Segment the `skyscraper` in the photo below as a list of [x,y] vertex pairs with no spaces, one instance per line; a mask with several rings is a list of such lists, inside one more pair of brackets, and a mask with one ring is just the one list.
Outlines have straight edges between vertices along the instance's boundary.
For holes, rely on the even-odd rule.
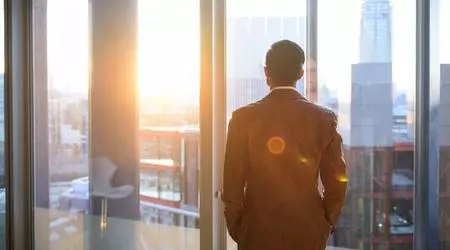
[[364,220],[352,220],[350,224],[355,226],[354,230],[362,235],[373,235],[368,239],[357,237],[353,245],[363,249],[372,249],[382,247],[381,249],[394,249],[394,237],[398,236],[402,238],[409,248],[412,238],[412,225],[410,213],[412,201],[405,195],[400,196],[397,191],[411,191],[407,192],[412,198],[412,185],[413,153],[407,150],[400,152],[397,148],[398,143],[396,133],[403,132],[401,124],[406,122],[406,116],[400,112],[395,112],[399,116],[394,116],[392,69],[392,48],[391,25],[392,17],[390,0],[362,0],[359,45],[359,63],[352,65],[352,88],[351,92],[349,138],[345,138],[350,176],[353,181],[349,187],[349,199],[351,204],[358,204],[356,209],[348,214]]
[[391,62],[391,7],[390,0],[363,0],[361,17],[360,48],[360,62],[364,63],[371,62],[369,63]]
[[392,145],[392,114],[393,110],[392,91],[391,37],[391,9],[390,0],[362,0],[361,22],[360,29],[360,62],[356,64],[352,65],[352,93],[350,115],[351,113],[350,126],[350,137],[345,140],[350,146],[381,147]]
[[[250,17],[241,17],[229,18],[227,21],[227,79],[227,115],[230,116],[232,111],[244,105],[264,97],[269,91],[264,75],[264,63],[265,55],[271,44],[282,39],[289,39],[297,43],[305,49],[306,31],[306,20],[304,16],[254,16]],[[304,80],[302,79],[297,82],[297,89],[304,94]]]

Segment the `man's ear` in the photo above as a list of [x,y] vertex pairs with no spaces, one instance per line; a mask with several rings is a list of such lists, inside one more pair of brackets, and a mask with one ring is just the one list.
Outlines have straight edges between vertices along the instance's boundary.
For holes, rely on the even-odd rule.
[[269,78],[268,68],[266,67],[264,67],[264,71],[266,79],[267,78]]
[[297,79],[298,80],[300,80],[304,75],[304,69],[302,69],[298,72]]
[[264,72],[266,80],[267,85],[270,86],[271,84],[271,80],[270,76],[268,72],[268,68],[266,67],[264,67]]

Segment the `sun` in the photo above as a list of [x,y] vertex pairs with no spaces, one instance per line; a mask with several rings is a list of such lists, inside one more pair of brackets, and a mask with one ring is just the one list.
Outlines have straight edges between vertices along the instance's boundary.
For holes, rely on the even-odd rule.
[[[194,97],[199,90],[199,15],[198,0],[169,0],[165,1],[155,0],[140,0],[139,5],[138,32],[139,36],[138,43],[138,85],[139,93],[141,98],[150,98],[152,97],[176,99],[181,98],[185,99]],[[177,5],[177,9],[172,7]]]

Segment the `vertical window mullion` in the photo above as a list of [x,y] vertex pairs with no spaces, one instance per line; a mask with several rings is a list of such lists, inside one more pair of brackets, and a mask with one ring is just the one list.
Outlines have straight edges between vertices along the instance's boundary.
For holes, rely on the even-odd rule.
[[223,216],[223,208],[220,196],[220,190],[222,186],[223,171],[223,167],[226,139],[227,113],[226,106],[227,108],[226,65],[226,0],[214,0],[213,4],[214,8],[213,13],[213,94],[213,170],[213,185],[215,197],[213,208],[213,214],[214,218],[213,222],[214,236],[213,243],[214,241],[213,249],[218,250],[226,250],[227,234]]
[[6,188],[6,212],[7,242],[6,249],[32,249],[34,240],[33,199],[33,156],[32,152],[33,146],[32,120],[33,98],[31,85],[32,73],[32,52],[31,48],[32,40],[32,2],[28,0],[7,0],[5,6],[5,53],[6,57],[5,68],[5,132]]
[[318,52],[318,21],[318,0],[307,0],[306,27],[306,53],[307,57],[306,64],[306,72],[305,76],[306,80],[305,93],[306,97],[313,102],[318,102],[318,82],[317,78],[318,76],[317,72]]
[[212,250],[213,249],[213,177],[213,159],[212,155],[213,137],[213,107],[213,76],[212,72],[213,56],[213,42],[212,38],[213,34],[213,0],[200,0],[200,91],[200,156],[199,160],[200,166],[200,245],[200,250]]
[[414,210],[414,249],[437,249],[437,242],[432,242],[433,234],[437,233],[433,224],[433,213],[436,213],[438,207],[432,201],[438,201],[435,197],[437,194],[437,187],[433,188],[434,183],[430,181],[432,177],[430,161],[430,117],[430,0],[416,0],[416,9],[417,13],[416,26],[416,95],[415,106],[416,110],[415,115],[416,124],[415,133],[415,175]]

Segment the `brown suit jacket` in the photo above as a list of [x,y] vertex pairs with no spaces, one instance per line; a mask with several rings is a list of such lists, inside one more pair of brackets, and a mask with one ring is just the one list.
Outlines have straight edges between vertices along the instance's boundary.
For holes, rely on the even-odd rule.
[[[342,139],[337,130],[337,118],[333,112],[308,101],[293,89],[276,89],[260,101],[246,106],[235,111],[229,123],[226,149],[222,199],[224,203],[226,223],[230,235],[238,244],[238,250],[321,250],[325,249],[331,227],[335,225],[344,203],[347,186],[347,172],[342,150]],[[318,191],[318,178],[320,174],[325,190],[322,198]]]

